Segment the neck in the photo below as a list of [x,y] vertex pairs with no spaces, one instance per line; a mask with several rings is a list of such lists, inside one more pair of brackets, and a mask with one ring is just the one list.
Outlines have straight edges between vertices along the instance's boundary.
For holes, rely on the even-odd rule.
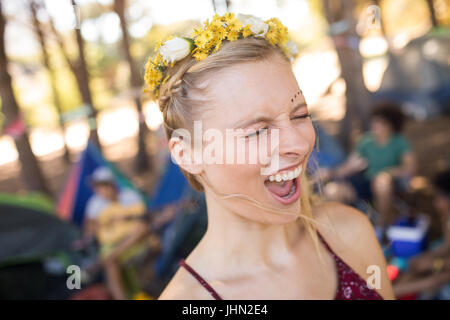
[[[289,264],[295,256],[294,252],[299,241],[299,237],[302,233],[297,220],[289,223],[280,225],[266,224],[250,220],[223,206],[221,202],[217,201],[215,197],[207,192],[206,197],[208,212],[208,228],[201,242],[201,246],[208,254],[211,259],[210,263],[220,266],[225,260],[228,270],[264,270],[280,268]],[[266,214],[263,210],[255,207],[255,211],[261,211],[261,215]]]
[[378,144],[382,144],[380,145],[387,143],[392,136],[392,133],[388,133],[386,134],[375,136],[375,138]]

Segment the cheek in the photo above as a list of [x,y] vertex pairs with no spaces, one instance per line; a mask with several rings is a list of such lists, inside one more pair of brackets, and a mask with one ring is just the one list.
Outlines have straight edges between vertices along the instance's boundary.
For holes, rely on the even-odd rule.
[[310,153],[313,149],[316,141],[316,133],[313,125],[312,122],[310,122],[308,128],[305,130],[307,131],[305,135],[307,138],[308,142],[310,146]]
[[314,127],[311,121],[307,124],[303,124],[298,127],[297,131],[299,135],[299,140],[301,140],[301,142],[305,144],[305,148],[307,148],[307,154],[311,153],[314,148],[316,140],[316,135]]
[[260,180],[260,165],[240,164],[224,164],[222,165],[207,165],[204,170],[206,175],[213,187],[223,193],[241,193],[250,194],[253,187],[259,184],[251,182]]

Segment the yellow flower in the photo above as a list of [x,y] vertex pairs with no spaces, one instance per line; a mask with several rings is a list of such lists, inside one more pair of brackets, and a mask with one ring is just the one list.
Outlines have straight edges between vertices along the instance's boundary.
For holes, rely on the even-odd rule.
[[203,29],[205,29],[209,28],[209,19],[206,19],[206,21],[204,23]]
[[213,19],[210,26],[212,30],[215,30],[219,28],[223,27],[224,23],[218,14],[216,14]]
[[149,68],[146,73],[145,76],[145,81],[146,83],[152,91],[156,89],[158,86],[162,77],[162,73],[158,70],[154,68]]
[[234,41],[238,39],[240,34],[239,33],[238,31],[229,31],[227,35],[227,39],[230,41]]
[[199,29],[195,28],[191,34],[191,38],[194,38],[201,34],[202,30],[203,29]]
[[227,23],[227,24],[231,22],[231,21],[235,19],[235,14],[233,13],[232,13],[229,12],[225,13],[223,17],[222,16],[223,21]]
[[193,57],[197,60],[202,60],[206,58],[207,56],[208,58],[208,52],[202,51],[196,51],[195,53],[194,51]]
[[155,47],[154,52],[157,52],[161,46],[162,45],[162,41],[161,41],[157,42],[157,43]]
[[267,23],[269,25],[269,29],[266,35],[266,38],[271,44],[276,45],[280,45],[285,43],[289,40],[287,28],[283,25],[282,24],[278,18],[272,18],[263,22]]
[[228,25],[227,28],[228,32],[239,32],[242,28],[242,23],[241,21],[237,19],[233,19],[226,24]]
[[265,36],[266,40],[273,45],[276,45],[278,42],[278,33],[274,30],[269,27],[269,29]]
[[253,33],[250,29],[250,25],[246,25],[242,30],[242,34],[244,38],[245,38],[253,34]]
[[220,48],[222,44],[222,42],[220,39],[216,45],[215,44],[215,49],[214,47],[213,53],[217,52]]
[[195,39],[194,42],[197,47],[203,48],[207,47],[209,41],[210,42],[213,38],[214,36],[211,30],[205,30],[199,34]]
[[226,38],[227,31],[226,30],[224,27],[221,26],[217,28],[214,32],[216,38],[220,40],[222,40]]

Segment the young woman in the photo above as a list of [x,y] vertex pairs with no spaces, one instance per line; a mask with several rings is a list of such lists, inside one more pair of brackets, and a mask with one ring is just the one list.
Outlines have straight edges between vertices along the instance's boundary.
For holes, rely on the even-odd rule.
[[[180,262],[180,267],[159,298],[167,299],[393,299],[393,293],[386,271],[386,263],[370,222],[361,212],[337,203],[311,204],[306,173],[308,157],[314,146],[315,134],[309,115],[307,105],[291,68],[289,56],[294,50],[287,36],[287,30],[277,19],[261,20],[255,17],[228,13],[223,16],[216,16],[194,32],[193,39],[174,38],[163,43],[156,58],[148,61],[146,73],[146,82],[158,100],[163,115],[171,153],[193,187],[205,193],[208,217],[208,226],[205,235],[190,255]],[[221,159],[235,159],[242,156],[246,161],[197,161],[210,151],[209,146],[227,135],[228,130],[238,133],[234,136],[244,142],[244,148],[230,147],[230,139],[224,139],[226,146],[208,154]],[[264,160],[250,161],[251,156],[266,149]],[[194,137],[190,140],[175,134],[178,128]],[[214,131],[216,135],[198,135],[199,122],[203,133]],[[370,277],[376,278],[372,285],[366,284]],[[271,164],[276,157],[278,162],[274,170]],[[271,137],[265,145],[264,135]]]

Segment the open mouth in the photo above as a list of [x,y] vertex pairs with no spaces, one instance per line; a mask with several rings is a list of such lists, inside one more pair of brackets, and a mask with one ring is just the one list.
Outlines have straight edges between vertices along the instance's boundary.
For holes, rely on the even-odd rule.
[[269,192],[275,199],[283,204],[290,204],[294,202],[299,199],[300,193],[300,175],[302,171],[302,164],[293,169],[289,171],[282,173],[278,173],[274,175],[269,176],[264,183],[266,188]]

